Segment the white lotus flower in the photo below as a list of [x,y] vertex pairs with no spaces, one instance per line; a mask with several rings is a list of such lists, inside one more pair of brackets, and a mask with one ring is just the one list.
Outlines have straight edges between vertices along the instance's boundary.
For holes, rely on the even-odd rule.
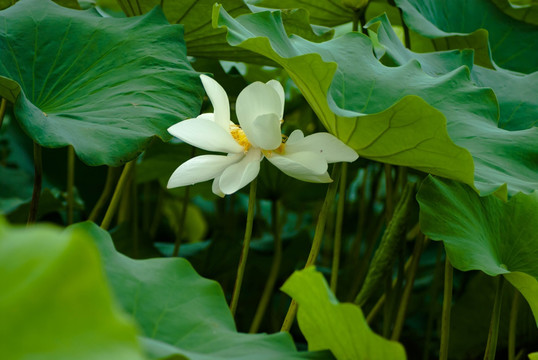
[[230,109],[226,92],[217,82],[202,74],[201,80],[214,108],[214,113],[202,114],[194,119],[188,119],[171,126],[168,130],[172,135],[192,145],[208,151],[227,153],[227,155],[202,155],[189,160],[176,169],[168,183],[168,188],[183,186],[214,179],[212,189],[214,193],[220,196],[233,193],[250,183],[259,174],[260,162],[264,156],[286,174],[304,181],[317,182],[331,182],[327,171],[328,163],[342,161],[354,161],[358,156],[356,152],[328,133],[319,133],[305,137],[301,131],[297,130],[293,132],[286,142],[282,142],[281,126],[284,110],[285,97],[283,89],[279,82],[272,80],[266,83],[256,82],[249,85],[239,94],[236,104],[236,112],[240,127],[230,120]]
[[264,154],[271,163],[288,175],[303,181],[324,183],[332,181],[327,171],[328,163],[343,162],[354,162],[358,157],[356,152],[337,138],[328,133],[316,133],[305,137],[302,131],[296,129],[280,147],[273,151],[263,151]]
[[230,120],[230,111],[228,98],[226,92],[216,81],[205,75],[200,75],[202,83],[214,108],[214,113],[201,114],[196,118],[182,121],[168,128],[169,133],[187,143],[196,147],[209,151],[227,153],[227,155],[201,155],[189,160],[178,167],[170,177],[167,187],[170,188],[191,185],[196,183],[214,179],[212,189],[214,193],[220,196],[233,193],[248,184],[257,176],[263,156],[260,149],[252,146],[242,129]]

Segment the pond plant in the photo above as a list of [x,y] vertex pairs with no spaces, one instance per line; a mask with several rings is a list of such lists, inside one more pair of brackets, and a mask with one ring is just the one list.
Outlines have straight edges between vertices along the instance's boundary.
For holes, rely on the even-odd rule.
[[333,0],[0,0],[0,359],[188,359],[193,360],[246,359],[538,359],[538,3],[534,0]]

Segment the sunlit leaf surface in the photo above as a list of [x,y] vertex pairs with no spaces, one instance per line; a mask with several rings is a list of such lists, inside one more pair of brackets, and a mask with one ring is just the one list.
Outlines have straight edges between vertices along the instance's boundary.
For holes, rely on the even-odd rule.
[[20,359],[35,358],[57,360],[70,359],[95,360],[107,358],[131,360],[143,359],[136,335],[135,325],[118,307],[111,295],[96,248],[84,232],[74,231],[64,232],[59,228],[48,225],[40,225],[27,228],[9,226],[0,217],[0,275],[2,287],[0,298],[0,335],[3,340],[0,349],[0,359]]

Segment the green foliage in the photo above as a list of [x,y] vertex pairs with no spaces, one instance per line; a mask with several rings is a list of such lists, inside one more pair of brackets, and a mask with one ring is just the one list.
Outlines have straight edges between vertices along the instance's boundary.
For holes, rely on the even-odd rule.
[[133,260],[117,252],[114,248],[109,234],[91,223],[82,223],[71,227],[72,231],[85,232],[93,238],[99,248],[110,283],[123,308],[135,318],[144,336],[144,343],[150,354],[158,354],[158,358],[179,354],[193,360],[204,359],[249,359],[254,352],[259,359],[295,359],[316,358],[314,354],[302,354],[297,352],[288,334],[258,335],[241,334],[236,331],[234,323],[220,287],[216,282],[201,278],[185,259],[161,259]]
[[65,232],[51,225],[40,225],[27,228],[11,227],[0,217],[0,277],[2,281],[2,294],[0,298],[0,335],[3,339],[0,354],[0,358],[11,359],[35,358],[44,359],[99,359],[108,358],[132,360],[143,358],[136,336],[136,329],[133,323],[118,307],[110,293],[96,248],[86,233],[75,230]]
[[[482,360],[486,343],[497,344],[497,358],[535,358],[538,332],[538,131],[537,0],[310,0],[223,0],[219,5],[210,0],[0,0],[0,266],[0,320],[0,359],[268,359],[422,359],[444,357],[443,342],[448,337],[448,358]],[[216,115],[223,136],[213,136],[201,127],[189,134],[210,147],[221,141],[248,140],[236,126],[226,128],[226,97],[204,77],[204,93],[199,74],[211,75],[226,91],[230,106],[230,119],[237,124],[236,106],[256,112],[255,102],[237,102],[240,93],[252,82],[270,82],[266,88],[270,104],[285,103],[281,124],[283,141],[277,149],[263,151],[264,157],[294,157],[296,167],[318,167],[317,157],[331,157],[332,136],[320,134],[300,140],[291,133],[329,131],[361,155],[333,185],[306,183],[290,177],[263,159],[258,176],[250,249],[241,248],[249,202],[246,188],[223,198],[216,196],[209,181],[167,190],[170,174],[193,157],[210,154],[175,139],[169,142],[168,126],[203,114],[201,122],[188,121],[194,128]],[[244,249],[250,251],[237,308],[232,316],[227,304],[236,292],[237,266]],[[241,151],[226,157],[202,157],[218,166],[187,174],[192,181],[218,175],[220,165],[242,157]],[[444,253],[456,269],[443,285]],[[60,225],[9,226],[4,219],[22,224],[31,219]],[[288,326],[294,313],[290,297],[298,303],[298,326]],[[338,193],[333,203],[321,204],[328,188]],[[498,292],[499,275],[507,279],[503,293]],[[299,271],[307,260],[318,266]],[[72,148],[79,157],[71,163]],[[262,125],[263,114],[252,123]],[[328,148],[314,142],[323,138]],[[258,167],[251,160],[248,171]]]
[[322,274],[316,271],[314,267],[310,267],[304,270],[295,272],[282,287],[283,291],[289,294],[299,304],[298,317],[299,325],[308,342],[310,350],[317,350],[330,349],[337,359],[341,360],[382,359],[407,359],[402,344],[384,339],[370,330],[359,307],[352,304],[340,304],[331,292]]
[[121,19],[103,18],[92,11],[76,11],[61,7],[47,0],[25,0],[0,13],[0,23],[5,30],[0,35],[1,56],[0,81],[0,94],[13,104],[15,116],[26,133],[42,146],[55,148],[72,144],[81,160],[91,165],[119,165],[135,158],[145,147],[152,137],[169,138],[166,128],[181,119],[195,116],[199,109],[201,90],[197,73],[193,71],[187,60],[179,26],[165,25],[166,21],[157,9],[141,19]]
[[[227,27],[230,44],[263,54],[283,66],[290,75],[327,129],[356,150],[362,156],[394,164],[409,166],[466,182],[472,185],[472,160],[469,153],[452,142],[446,132],[446,120],[442,113],[430,106],[416,95],[426,92],[430,95],[436,96],[424,87],[441,87],[436,93],[441,95],[443,85],[453,87],[452,81],[465,83],[465,72],[453,74],[454,79],[433,79],[422,73],[416,63],[405,67],[390,69],[382,66],[372,54],[370,41],[362,35],[351,33],[330,41],[319,44],[306,41],[298,37],[288,38],[285,34],[279,12],[263,12],[234,19],[222,8],[215,7],[214,18],[218,25]],[[470,92],[485,98],[492,97],[488,92],[467,87],[461,89],[461,93]],[[412,131],[416,127],[421,128],[423,132]],[[362,54],[355,58],[349,54]]]
[[518,21],[506,15],[495,6],[491,0],[477,0],[470,2],[463,0],[395,0],[396,4],[403,10],[406,24],[415,31],[426,37],[434,39],[436,50],[473,48],[475,52],[475,63],[485,67],[494,68],[493,62],[500,67],[525,73],[530,73],[538,70],[538,64],[529,60],[538,56],[538,30],[535,26]]
[[[491,276],[502,275],[523,294],[533,311],[535,319],[538,325],[538,265],[535,260],[538,255],[538,193],[518,194],[506,203],[494,196],[480,197],[471,189],[463,184],[437,179],[430,176],[423,182],[417,197],[421,208],[420,223],[422,231],[433,240],[443,240],[452,265],[461,271],[480,270]],[[438,203],[444,204],[439,208]]]

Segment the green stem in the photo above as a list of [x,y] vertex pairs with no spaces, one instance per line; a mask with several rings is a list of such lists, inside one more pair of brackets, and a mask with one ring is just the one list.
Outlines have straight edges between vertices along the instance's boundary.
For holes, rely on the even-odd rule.
[[499,324],[501,309],[502,299],[504,284],[502,275],[499,275],[497,281],[496,292],[492,314],[488,336],[488,339],[484,356],[484,360],[494,360],[495,356],[499,329]]
[[157,194],[157,200],[155,206],[154,213],[149,230],[150,239],[154,239],[157,233],[159,227],[163,212],[162,210],[164,202],[165,196],[165,192],[159,184]]
[[116,177],[117,168],[108,167],[106,180],[104,188],[97,202],[92,210],[88,219],[90,221],[96,222],[97,219],[102,209],[105,205],[109,198],[113,190]]
[[132,228],[133,245],[133,254],[135,259],[140,257],[139,229],[138,202],[138,194],[136,180],[135,182],[136,176],[136,172],[137,170],[135,166],[132,170],[131,179],[131,187],[130,192],[132,197],[131,199],[132,207],[131,212],[132,210],[132,220],[131,224]]
[[[122,192],[118,210],[117,223],[120,224],[129,222],[131,218],[132,212],[132,189],[133,177],[130,173],[129,176],[124,186],[124,190]],[[132,168],[131,172],[134,170]]]
[[281,227],[279,219],[280,215],[280,205],[278,200],[273,200],[272,205],[273,232],[274,240],[274,254],[270,272],[253,320],[250,328],[249,333],[256,333],[258,330],[270,300],[279,273],[282,257],[282,241],[280,231],[281,231]]
[[452,302],[453,282],[453,268],[449,260],[448,256],[446,256],[445,261],[444,288],[443,305],[442,309],[441,322],[441,330],[440,353],[440,360],[447,360],[448,358],[449,339],[450,331],[451,309]]
[[354,32],[358,32],[359,28],[360,16],[360,10],[355,10],[353,11],[352,24],[352,31]]
[[398,340],[400,336],[402,331],[405,318],[405,315],[410,297],[413,287],[414,281],[418,268],[421,253],[425,244],[425,240],[423,236],[419,235],[415,241],[415,245],[413,251],[413,259],[409,271],[404,290],[396,318],[391,338],[391,340]]
[[520,292],[516,289],[513,297],[510,314],[509,328],[508,343],[508,360],[515,360],[516,356],[516,339],[517,321],[519,309],[520,299]]
[[125,165],[111,200],[100,227],[103,229],[107,230],[109,227],[118,207],[121,197],[122,193],[126,187],[127,183],[128,183],[130,178],[131,170],[136,164],[136,159],[129,162]]
[[178,256],[180,248],[182,236],[183,236],[187,214],[190,197],[190,187],[187,187],[185,190],[179,222],[179,227],[175,242],[172,256],[174,257]]
[[332,292],[336,294],[340,261],[341,245],[343,221],[344,210],[346,193],[347,171],[347,163],[343,163],[342,165],[339,189],[339,196],[337,206],[335,229],[334,236],[333,257],[331,274],[330,285]]
[[[379,299],[374,306],[370,311],[366,318],[367,324],[371,324],[373,320],[381,308],[384,304],[386,300],[386,294],[383,294]],[[411,265],[413,259],[413,255],[411,255],[407,260],[404,266],[404,274],[406,277],[409,273],[409,269]],[[397,284],[397,279],[392,280],[392,287],[394,288]]]
[[42,185],[43,168],[42,163],[42,149],[40,145],[34,142],[33,146],[34,158],[34,181],[33,190],[28,217],[27,224],[35,223],[37,216],[39,201],[41,193]]
[[[310,252],[304,268],[314,265],[321,246],[327,215],[334,200],[337,189],[341,171],[341,163],[335,164],[331,175],[333,182],[329,184],[325,199],[319,214],[314,237]],[[281,329],[282,332],[290,330],[293,324],[297,310],[297,304],[295,300],[292,300]]]
[[362,183],[359,192],[358,199],[359,203],[358,218],[356,232],[351,248],[348,263],[348,267],[352,267],[353,263],[360,257],[360,250],[361,248],[364,230],[364,226],[366,217],[366,209],[367,203],[365,200],[365,196],[369,170],[368,166],[364,169],[364,173],[362,179]]
[[392,181],[392,168],[390,164],[384,164],[385,176],[386,198],[386,209],[387,225],[392,218],[394,210],[393,186]]
[[233,293],[230,305],[232,316],[235,316],[242,284],[245,268],[247,260],[250,243],[252,232],[255,210],[256,198],[257,178],[251,182],[250,187],[248,208],[246,225],[243,244],[237,272]]
[[7,105],[7,100],[4,98],[2,98],[0,104],[0,129],[2,126],[3,122]]
[[429,290],[430,305],[429,305],[424,344],[423,349],[423,360],[428,360],[430,353],[430,345],[433,332],[433,328],[435,317],[438,307],[438,302],[436,301],[442,280],[443,268],[444,268],[442,259],[443,251],[443,246],[438,246],[434,271],[433,280]]
[[74,189],[75,167],[75,154],[73,146],[67,146],[67,224],[69,225],[73,223],[74,217]]

